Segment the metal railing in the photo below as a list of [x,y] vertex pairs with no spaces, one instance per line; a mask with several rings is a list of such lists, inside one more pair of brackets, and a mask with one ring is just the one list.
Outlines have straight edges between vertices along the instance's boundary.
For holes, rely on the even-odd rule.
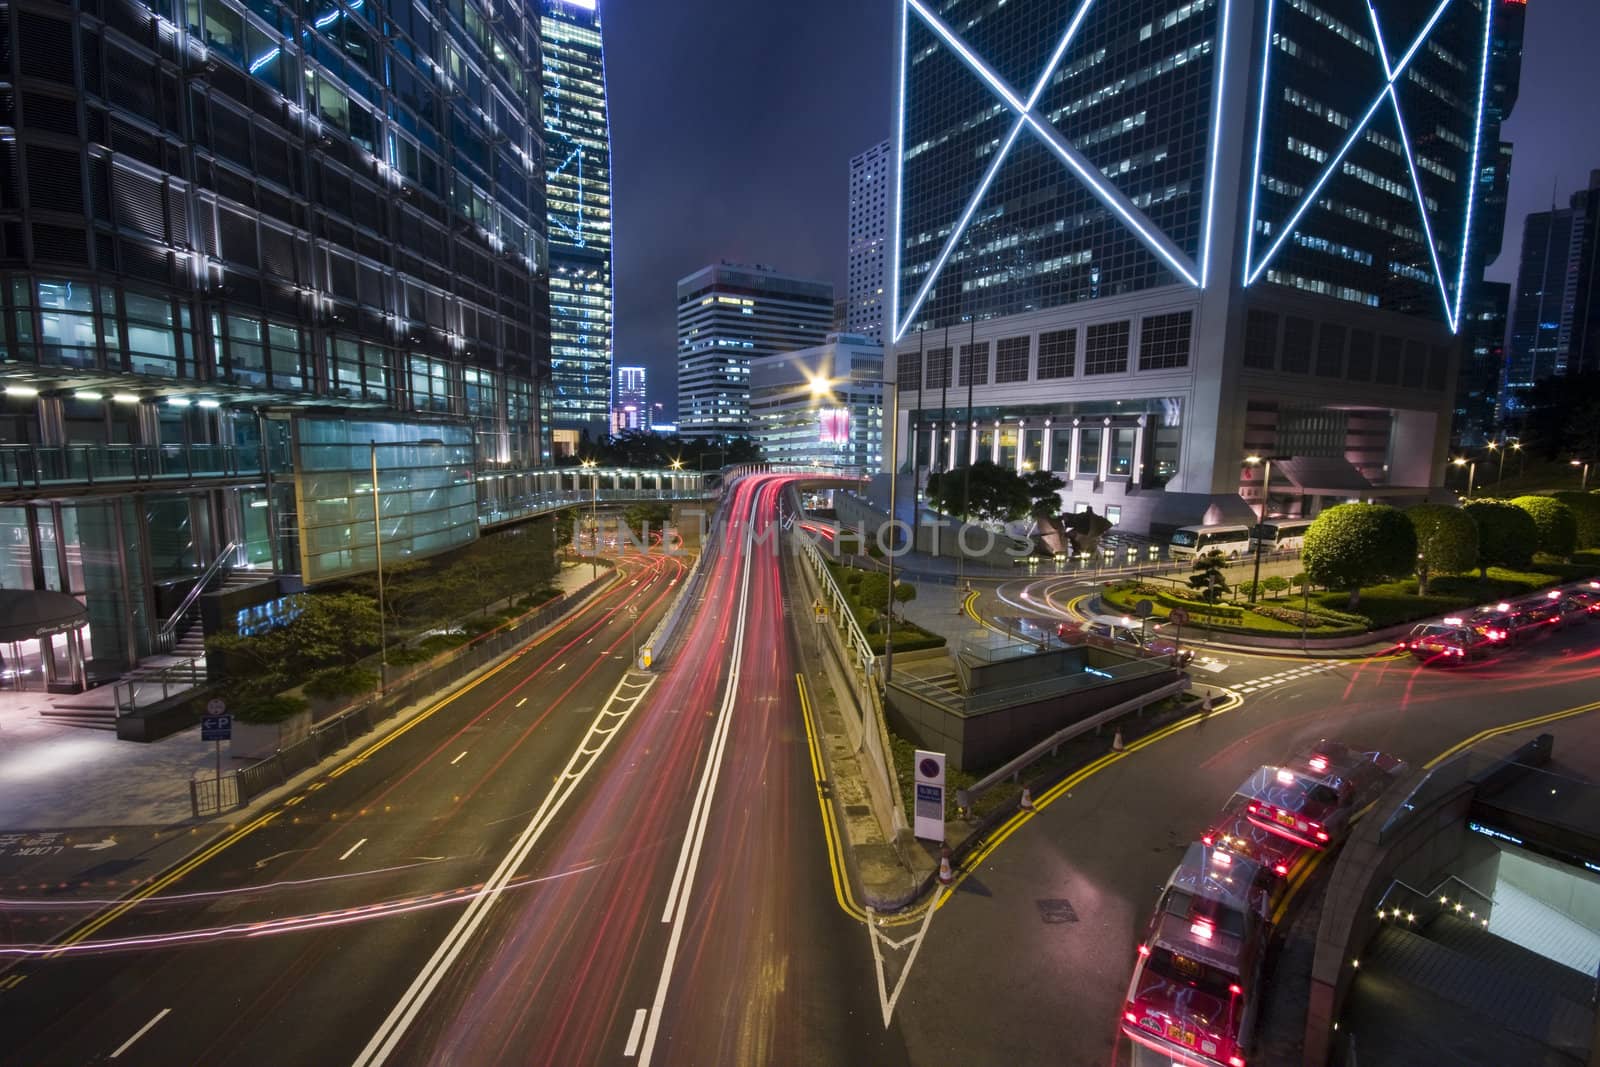
[[95,484],[103,482],[189,480],[199,477],[232,477],[262,474],[260,448],[218,444],[80,444],[55,446],[19,445],[0,446],[0,486],[34,489],[68,483]]
[[1190,677],[1185,673],[1178,680],[1160,688],[1123,702],[1062,729],[1006,763],[966,789],[957,791],[957,806],[970,811],[974,802],[991,788],[1008,779],[1015,777],[1047,755],[1054,755],[1061,745],[1087,732],[1128,714],[1136,713],[1152,703],[1186,692],[1192,683]]
[[203,788],[201,783],[218,783],[214,776],[191,779],[190,792],[195,817],[215,814],[246,803],[266,791],[286,783],[297,774],[315,765],[410,705],[434,695],[525,644],[619,579],[612,571],[514,621],[481,636],[395,678],[387,679],[383,695],[371,695],[356,705],[318,724],[303,738],[248,766],[223,774],[221,784]]
[[[1460,914],[1464,919],[1486,926],[1495,902],[1493,896],[1474,887],[1455,874],[1448,874],[1432,890],[1424,891],[1397,878],[1386,890],[1378,905],[1379,915],[1418,929],[1424,927],[1442,913]],[[1452,894],[1446,890],[1453,885],[1465,891]]]
[[872,664],[876,657],[866,636],[855,619],[848,600],[839,588],[820,550],[811,538],[802,536],[793,539],[801,546],[801,552],[817,579],[829,610],[840,628],[841,636],[850,652],[863,664]]
[[176,644],[176,629],[183,616],[187,613],[222,567],[240,548],[238,542],[229,542],[227,546],[211,560],[170,617],[160,624],[155,637],[155,646],[164,652],[170,651]]
[[140,708],[157,704],[205,683],[208,678],[203,656],[186,658],[146,674],[136,674],[113,683],[113,704],[118,717],[132,714]]

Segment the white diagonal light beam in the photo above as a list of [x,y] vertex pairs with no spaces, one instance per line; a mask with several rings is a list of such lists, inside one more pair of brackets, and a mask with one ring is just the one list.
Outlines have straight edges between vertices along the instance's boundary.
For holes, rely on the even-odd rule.
[[1102,203],[1120,217],[1145,245],[1191,285],[1198,286],[1199,281],[1194,264],[1119,191],[1049,123],[1039,116],[1029,102],[1023,100],[940,19],[919,0],[906,0],[907,5],[992,89],[1067,165]]
[[1487,91],[1487,71],[1490,55],[1494,4],[1485,3],[1485,20],[1480,60],[1480,82],[1475,121],[1472,160],[1469,172],[1468,195],[1458,268],[1458,276],[1455,297],[1455,321],[1459,324],[1462,312],[1473,210],[1478,179],[1479,154],[1482,140],[1483,120]]
[[[1019,117],[1006,136],[953,229],[902,322],[895,324],[894,340],[898,341],[904,334],[930,292],[993,180],[1026,123],[1024,118]],[[1094,0],[1084,0],[1045,67],[1026,103],[1025,109],[1032,109],[1047,86]]]
[[[1260,263],[1251,268],[1245,280],[1246,285],[1253,284],[1265,270],[1283,244],[1294,231],[1300,219],[1314,202],[1319,192],[1342,163],[1344,158],[1362,134],[1375,113],[1386,99],[1394,83],[1405,71],[1421,46],[1426,40],[1452,0],[1442,0],[1400,60],[1391,70],[1384,86],[1379,91],[1360,120],[1354,124],[1347,138],[1282,228],[1278,236],[1268,249]],[[1265,126],[1266,116],[1264,106],[1258,118],[1259,126]],[[1253,216],[1249,222],[1253,232],[1257,220]],[[1258,185],[1260,178],[1258,171],[1253,179]],[[1262,76],[1264,83],[1269,73],[1264,70]],[[1266,95],[1263,84],[1263,101]]]
[[[1452,333],[1456,332],[1456,320],[1449,291],[1444,278],[1424,194],[1394,83],[1395,75],[1389,63],[1387,49],[1376,12],[1369,2],[1367,8],[1374,33],[1379,57],[1382,62],[1388,82],[1386,89],[1400,135],[1423,229],[1435,275],[1440,291],[1446,317]],[[1474,178],[1469,176],[1469,187]]]

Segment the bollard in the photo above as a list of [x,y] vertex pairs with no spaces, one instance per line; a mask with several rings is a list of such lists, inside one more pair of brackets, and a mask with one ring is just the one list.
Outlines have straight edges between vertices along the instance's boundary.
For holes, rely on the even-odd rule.
[[950,886],[955,881],[950,861],[950,851],[948,846],[942,846],[941,851],[938,878],[941,885]]
[[1112,747],[1113,752],[1123,752],[1125,747],[1121,730],[1119,726],[1115,732]]

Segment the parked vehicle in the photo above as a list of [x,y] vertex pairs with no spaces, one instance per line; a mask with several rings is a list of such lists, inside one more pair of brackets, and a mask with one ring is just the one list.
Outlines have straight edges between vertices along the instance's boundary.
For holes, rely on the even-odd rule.
[[1173,532],[1169,545],[1169,556],[1174,559],[1193,558],[1213,550],[1221,551],[1230,558],[1239,558],[1251,552],[1251,526],[1242,525],[1184,526]]

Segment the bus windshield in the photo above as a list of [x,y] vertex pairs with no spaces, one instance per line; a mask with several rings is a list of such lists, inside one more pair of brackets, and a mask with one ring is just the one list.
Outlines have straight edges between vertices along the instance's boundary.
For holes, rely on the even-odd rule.
[[1185,547],[1192,547],[1197,543],[1198,537],[1196,532],[1188,530],[1179,530],[1172,535],[1171,542],[1172,544]]

